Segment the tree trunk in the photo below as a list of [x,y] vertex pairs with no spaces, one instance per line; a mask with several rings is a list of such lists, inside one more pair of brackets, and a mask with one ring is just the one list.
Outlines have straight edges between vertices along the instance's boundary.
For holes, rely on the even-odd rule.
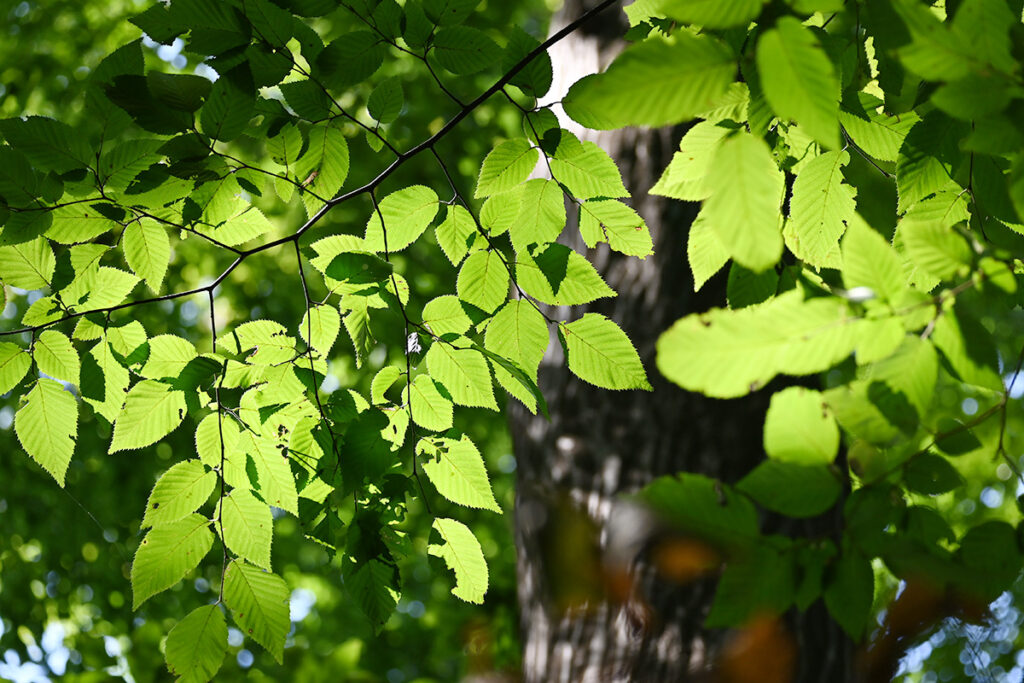
[[[622,502],[621,495],[636,491],[659,476],[684,471],[697,472],[729,482],[736,481],[762,459],[761,428],[768,398],[763,394],[727,403],[687,392],[665,381],[655,368],[655,344],[659,335],[682,315],[724,303],[724,278],[721,274],[695,296],[685,254],[687,230],[699,207],[647,195],[678,145],[678,131],[630,129],[598,133],[576,129],[572,132],[598,143],[615,158],[634,197],[633,206],[646,219],[654,242],[654,255],[642,260],[614,255],[603,245],[587,255],[619,296],[584,307],[549,309],[550,317],[576,320],[587,309],[613,318],[634,341],[655,390],[614,392],[591,387],[567,371],[561,347],[554,335],[540,372],[540,385],[550,407],[550,421],[531,415],[516,403],[511,418],[518,469],[516,532],[524,680],[577,682],[718,680],[710,670],[724,634],[702,629],[714,590],[714,580],[679,585],[657,578],[642,550],[647,520],[638,508]],[[613,7],[551,50],[557,78],[550,99],[559,100],[570,83],[605,66],[621,47],[619,39],[625,28],[621,10]],[[800,681],[844,681],[850,669],[846,643],[821,609],[813,609],[799,622]],[[588,0],[568,0],[552,24],[553,31],[587,9]],[[586,249],[572,224],[562,240],[579,250]]]

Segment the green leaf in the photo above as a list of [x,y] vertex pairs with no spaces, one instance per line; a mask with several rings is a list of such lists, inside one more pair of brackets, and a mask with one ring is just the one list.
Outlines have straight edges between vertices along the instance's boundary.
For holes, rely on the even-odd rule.
[[380,369],[374,377],[371,383],[371,403],[374,405],[381,405],[389,402],[384,395],[402,375],[403,373],[399,367],[391,365]]
[[242,5],[245,14],[261,37],[271,45],[277,47],[283,47],[292,36],[291,28],[294,22],[290,13],[267,0],[253,0]]
[[421,374],[416,377],[411,384],[406,387],[404,397],[411,419],[419,426],[430,431],[442,432],[452,428],[453,424],[453,406],[451,401],[440,392],[438,384],[427,375]]
[[958,193],[962,190],[952,177],[963,156],[956,142],[964,137],[966,123],[956,122],[938,112],[932,112],[914,125],[907,134],[899,150],[896,167],[896,182],[898,193],[898,211],[902,213],[919,201],[938,191],[948,190]]
[[42,326],[60,319],[63,315],[63,311],[54,296],[46,296],[38,299],[26,310],[21,320],[23,325],[28,326]]
[[972,315],[962,305],[946,311],[936,321],[930,338],[946,360],[956,377],[968,384],[981,387],[997,392],[1003,392],[1003,381],[999,371],[1000,361],[997,349],[990,334],[977,318]]
[[90,241],[116,227],[117,223],[100,212],[97,207],[105,208],[110,205],[96,204],[91,205],[83,204],[76,204],[61,207],[50,212],[53,220],[51,226],[46,230],[45,235],[50,240],[63,244],[76,244]]
[[24,403],[16,414],[14,423],[16,435],[25,451],[41,466],[54,477],[58,484],[63,487],[66,472],[74,451],[77,434],[77,404],[74,397],[57,382],[42,377],[25,397]]
[[354,347],[356,367],[359,368],[376,343],[369,327],[369,310],[365,299],[359,297],[354,301],[342,301],[344,307],[342,321]]
[[468,253],[486,247],[486,241],[479,233],[474,219],[467,209],[459,205],[446,206],[446,217],[436,228],[435,232],[437,241],[445,255],[452,264],[457,266]]
[[1017,533],[1014,527],[1004,521],[990,520],[969,529],[960,540],[959,557],[969,571],[972,580],[971,588],[983,602],[992,601],[1013,584],[1019,572],[1021,556]]
[[393,272],[393,266],[388,262],[372,254],[364,252],[354,251],[339,254],[332,259],[324,271],[327,276],[340,282],[359,285],[378,283],[388,280]]
[[729,270],[726,290],[728,306],[733,309],[738,309],[762,303],[773,297],[777,293],[779,280],[779,275],[773,268],[760,273],[755,273],[737,263],[733,263]]
[[611,320],[597,313],[586,313],[583,317],[570,323],[559,323],[558,329],[560,341],[565,349],[569,369],[581,379],[597,386],[609,389],[635,389],[652,390],[640,359],[632,343],[623,331]]
[[914,335],[907,335],[898,350],[887,358],[866,368],[863,372],[864,379],[874,384],[881,382],[887,385],[899,403],[908,404],[916,411],[916,418],[924,415],[933,401],[939,363],[935,348],[931,342]]
[[756,57],[758,70],[766,99],[780,118],[794,120],[825,148],[837,149],[840,143],[838,118],[840,85],[833,64],[822,47],[816,34],[793,17],[781,17],[773,28],[764,32],[758,40]]
[[[148,138],[142,139],[126,140],[104,154],[100,161],[99,168],[101,181],[106,194],[123,192],[138,174],[150,167],[154,163],[159,162],[163,156],[159,151],[165,142],[161,139]],[[151,72],[150,77],[170,77],[175,79],[184,78],[190,81],[201,81],[204,87],[208,89],[210,84],[208,80],[199,76],[181,75],[171,76],[157,72]],[[81,214],[78,210],[83,207],[67,206],[70,215]]]
[[524,138],[514,138],[498,144],[485,158],[481,167],[474,197],[481,198],[507,191],[527,179],[538,163],[539,151]]
[[67,124],[49,118],[38,116],[29,116],[24,119],[16,118],[0,120],[0,132],[11,146],[23,153],[37,169],[61,173],[88,167],[95,161],[94,155],[84,136],[78,134]]
[[171,587],[196,568],[212,546],[213,535],[209,528],[211,521],[200,514],[191,514],[184,518],[152,529],[141,542],[136,552],[131,570],[131,579],[133,594],[133,611],[151,596]]
[[680,150],[676,152],[657,183],[651,189],[649,193],[687,201],[700,201],[711,195],[712,186],[706,179],[719,144],[729,134],[729,129],[703,120],[690,128],[680,141]]
[[180,425],[186,412],[186,401],[184,392],[174,389],[168,384],[154,380],[145,379],[135,384],[127,394],[123,409],[116,419],[109,453],[125,450],[139,449],[157,442]]
[[[542,97],[549,92],[553,81],[553,69],[550,55],[545,51],[541,51],[520,71],[508,82],[513,85],[518,87],[526,93],[538,98]],[[517,64],[541,45],[538,40],[518,26],[512,26],[505,32],[506,44],[501,64],[502,69],[506,74]]]
[[623,254],[645,258],[653,253],[653,242],[646,223],[633,209],[620,201],[599,199],[584,201],[580,207],[580,231],[588,247],[593,248],[600,242],[607,242],[610,248]]
[[460,440],[445,438],[423,438],[417,445],[417,456],[423,458],[422,469],[440,494],[452,502],[469,507],[490,510],[501,514],[501,510],[494,498],[482,457],[474,444],[467,436],[463,435]]
[[237,341],[238,352],[244,352],[253,349],[252,353],[245,359],[249,363],[255,365],[278,365],[292,360],[295,356],[295,341],[288,333],[284,326],[272,320],[252,320],[236,327],[232,334],[228,335],[223,341],[230,348],[231,344]]
[[311,79],[296,79],[279,85],[279,88],[287,103],[300,117],[312,121],[318,121],[328,118],[331,112],[331,102],[327,94]]
[[52,224],[53,214],[48,211],[27,211],[15,213],[7,219],[0,236],[0,244],[5,246],[29,242],[48,232]]
[[181,376],[187,365],[197,357],[195,347],[189,342],[174,335],[159,335],[148,340],[149,348],[149,356],[140,373],[144,377],[151,379],[160,379],[167,378],[173,381]]
[[563,193],[555,180],[533,179],[524,184],[521,191],[519,210],[514,220],[509,227],[509,233],[513,246],[519,254],[523,252],[533,243],[541,244],[555,241],[566,224],[566,214]]
[[507,266],[498,251],[476,251],[467,258],[460,269],[457,281],[457,290],[459,298],[487,312],[494,312],[509,296],[509,274]]
[[82,366],[82,383],[81,387],[83,399],[91,405],[97,413],[103,416],[109,423],[113,423],[121,411],[130,382],[128,370],[117,360],[105,338],[100,340],[90,351]]
[[238,211],[223,222],[213,226],[200,224],[195,227],[197,232],[217,240],[228,246],[237,246],[272,231],[274,227],[261,210],[239,199],[236,205]]
[[653,37],[629,47],[613,61],[605,73],[585,77],[572,85],[563,101],[565,112],[575,121],[588,128],[611,129],[631,125],[659,126],[682,122],[708,108],[726,89],[735,71],[734,57],[726,46],[712,37],[678,32],[670,38]]
[[802,465],[829,464],[836,458],[839,445],[839,433],[838,428],[820,392],[802,387],[790,387],[773,395],[765,420],[764,433],[764,447],[768,455],[775,460]]
[[241,560],[234,560],[227,567],[224,580],[224,602],[232,611],[235,621],[243,633],[250,636],[266,649],[280,664],[283,660],[283,649],[290,625],[289,614],[289,591],[284,579],[274,574],[252,566]]
[[972,262],[972,254],[967,242],[954,229],[940,222],[905,220],[899,224],[899,235],[909,257],[918,268],[941,280],[949,280],[969,270]]
[[[521,299],[515,299],[507,302],[494,316],[488,324],[485,336],[484,345],[486,349],[518,364],[531,380],[536,382],[538,369],[549,343],[549,332],[543,315],[528,301]],[[496,367],[496,374],[500,372]]]
[[795,598],[796,580],[794,568],[795,559],[791,553],[784,553],[764,544],[756,546],[748,552],[728,562],[719,580],[714,600],[705,622],[705,627],[714,628],[729,626],[740,627],[749,623],[759,615],[784,613]]
[[203,134],[215,140],[228,141],[235,139],[246,129],[255,112],[255,92],[251,73],[247,61],[222,74],[213,85],[210,94],[200,112],[200,122]]
[[[365,244],[368,249],[377,252],[395,252],[404,249],[414,242],[424,231],[434,218],[438,210],[438,197],[432,189],[421,185],[414,185],[394,192],[379,202],[379,212],[374,210],[367,224],[365,236]],[[381,223],[383,217],[383,228]]]
[[882,101],[875,96],[858,92],[856,101],[845,97],[839,115],[839,120],[844,129],[856,145],[875,158],[884,161],[895,162],[900,148],[908,132],[920,118],[913,111],[903,113],[897,116],[883,111],[877,111]]
[[426,354],[426,361],[429,373],[438,382],[442,384],[455,404],[482,407],[494,410],[498,409],[494,396],[491,375],[485,358],[478,350],[466,348],[455,348],[444,342],[434,342]]
[[170,258],[170,244],[165,228],[154,220],[142,219],[128,225],[123,234],[123,247],[127,263],[138,276],[143,279],[153,292],[159,294]]
[[368,79],[379,69],[386,54],[386,48],[380,36],[368,30],[360,30],[344,34],[335,39],[322,50],[316,60],[317,74],[325,84],[332,89],[344,89]]
[[158,480],[150,494],[142,523],[143,528],[162,526],[175,522],[193,513],[209,498],[218,480],[216,473],[205,468],[201,461],[193,459],[179,462],[166,471]]
[[762,305],[736,310],[713,309],[704,314],[690,315],[679,320],[659,338],[657,346],[657,364],[663,375],[686,389],[721,398],[742,396],[763,386],[778,373],[801,375],[823,371],[845,358],[854,350],[859,338],[844,302],[833,298],[817,298],[803,301],[800,291],[789,291]]
[[254,434],[250,431],[244,431],[239,438],[237,450],[244,452],[254,464],[258,481],[258,491],[264,502],[298,516],[298,504],[295,480],[286,453],[279,449],[277,444],[264,437]]
[[673,527],[724,548],[741,547],[747,546],[759,537],[758,514],[754,506],[747,498],[737,495],[731,488],[703,475],[684,472],[674,476],[663,476],[648,485],[640,492],[639,497]]
[[374,626],[375,631],[379,632],[396,608],[398,603],[399,593],[393,586],[395,572],[394,568],[378,560],[373,559],[363,564],[346,579],[345,586]]
[[834,572],[824,592],[825,603],[830,613],[848,635],[857,642],[861,639],[867,626],[873,601],[875,581],[870,561],[851,550],[843,553],[834,567]]
[[49,286],[53,277],[56,263],[53,251],[46,239],[39,237],[31,241],[11,246],[0,246],[0,270],[4,283],[21,289],[34,290]]
[[614,198],[628,197],[629,193],[623,184],[621,175],[617,166],[610,156],[593,141],[581,141],[564,129],[560,134],[558,145],[549,161],[553,177],[568,188],[569,192],[577,199],[590,199],[595,197]]
[[792,517],[812,517],[822,514],[835,504],[842,490],[842,486],[836,474],[824,465],[806,465],[776,460],[767,460],[759,465],[736,485],[737,490],[751,496],[757,503],[769,510]]
[[749,134],[741,132],[726,139],[719,146],[708,173],[708,183],[716,189],[705,202],[701,213],[714,229],[722,245],[728,250],[735,261],[756,272],[766,270],[778,261],[782,253],[783,242],[780,230],[780,213],[779,206],[784,190],[784,176],[776,166],[766,142]]
[[881,297],[892,302],[905,291],[907,287],[903,269],[897,254],[882,236],[857,217],[850,224],[842,241],[843,279],[845,287],[849,290],[859,287],[867,287]]
[[222,524],[223,541],[232,552],[256,565],[269,570],[271,565],[272,519],[270,508],[247,490],[236,488],[222,499],[222,503],[218,505],[217,514]]
[[751,21],[757,18],[767,0],[660,0],[657,4],[657,10],[666,16],[684,23],[701,25],[705,28],[714,28],[745,27]]
[[[505,233],[516,223],[522,211],[537,210],[533,215],[539,218],[554,217],[557,224],[557,217],[564,214],[564,196],[559,200],[562,207],[561,211],[556,204],[549,207],[523,206],[523,196],[528,186],[532,186],[531,193],[537,193],[532,199],[539,201],[545,198],[536,186],[542,186],[544,183],[528,182],[517,186],[506,192],[489,197],[480,208],[479,221],[483,233],[492,237]],[[558,226],[559,233],[564,226],[564,222]]]
[[460,23],[466,20],[477,6],[480,0],[424,0],[423,7],[428,17],[438,25],[442,26]]
[[7,342],[0,342],[0,395],[7,393],[20,383],[27,373],[31,366],[31,355],[23,349],[14,344]]
[[398,78],[388,78],[375,88],[368,99],[367,107],[370,115],[376,120],[383,124],[391,123],[398,118],[404,104],[404,94],[402,89],[401,82]]
[[840,262],[839,240],[855,212],[855,189],[843,183],[842,169],[849,161],[849,154],[845,151],[827,152],[814,158],[803,167],[794,183],[788,222],[785,229],[787,245],[796,256],[816,268],[837,267]]
[[440,336],[453,333],[460,335],[466,332],[473,324],[460,300],[455,295],[444,295],[433,299],[425,305],[422,314],[422,321],[435,335]]
[[553,243],[539,246],[531,253],[524,251],[519,253],[519,258],[515,265],[516,281],[525,292],[537,300],[554,305],[575,305],[587,303],[602,298],[616,296],[615,292],[606,284],[592,264],[583,256],[565,245]]
[[687,254],[694,281],[694,292],[699,291],[702,286],[729,261],[729,253],[722,244],[716,232],[701,211],[690,226],[687,247]]
[[136,320],[133,320],[127,324],[118,326],[111,326],[106,328],[106,335],[111,348],[125,364],[129,366],[139,362],[146,357],[147,349],[147,338],[145,330],[141,323]]
[[172,628],[167,637],[165,648],[165,656],[169,670],[172,674],[181,677],[177,680],[188,683],[204,683],[213,679],[219,670],[228,647],[228,631],[223,613],[217,603],[197,608]]
[[318,353],[322,356],[328,356],[340,332],[341,320],[338,310],[331,306],[323,305],[313,305],[304,316],[299,326],[300,337],[305,341]]
[[[225,483],[233,487],[249,488],[251,484],[247,469],[247,463],[244,450],[236,449],[240,436],[240,431],[236,422],[229,417],[222,415],[220,425],[217,412],[208,415],[200,422],[195,434],[196,450],[201,461],[209,467],[222,470]],[[223,457],[221,451],[221,430],[223,434]]]
[[324,200],[329,200],[336,196],[342,187],[348,175],[350,164],[350,152],[340,124],[336,121],[329,121],[315,126],[308,131],[308,148],[295,165],[299,182],[304,183],[306,191],[302,196],[311,215],[322,205],[314,196]]
[[488,570],[481,546],[469,528],[456,520],[445,518],[436,518],[432,526],[442,538],[444,544],[429,544],[428,551],[431,555],[442,558],[451,570],[455,573],[456,585],[452,590],[452,594],[466,602],[482,604],[488,583]]
[[943,457],[929,453],[921,453],[914,456],[906,465],[904,469],[904,481],[910,490],[927,495],[939,495],[952,490],[964,484],[964,479],[954,467]]
[[435,34],[433,42],[433,54],[442,67],[455,74],[464,75],[479,72],[492,64],[502,55],[498,45],[480,30],[462,26],[441,27]]
[[80,381],[80,362],[78,354],[69,338],[61,332],[48,329],[40,333],[33,346],[33,356],[40,371],[50,377],[77,385]]

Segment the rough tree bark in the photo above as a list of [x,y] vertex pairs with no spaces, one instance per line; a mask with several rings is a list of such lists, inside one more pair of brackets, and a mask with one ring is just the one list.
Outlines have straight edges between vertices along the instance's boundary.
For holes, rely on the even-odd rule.
[[[676,585],[657,579],[643,554],[628,558],[637,599],[626,599],[598,575],[594,565],[621,551],[609,548],[609,519],[622,522],[629,533],[628,508],[617,503],[623,493],[634,492],[657,477],[686,470],[734,482],[763,458],[760,429],[767,400],[763,395],[740,401],[717,401],[681,390],[660,377],[654,364],[656,337],[682,315],[724,303],[724,278],[720,275],[695,296],[685,257],[686,234],[698,207],[646,195],[678,145],[678,131],[630,129],[605,133],[572,131],[599,143],[620,165],[635,208],[648,221],[656,252],[645,260],[618,257],[602,247],[587,254],[618,296],[586,307],[550,309],[549,316],[577,319],[586,308],[611,317],[631,336],[643,360],[655,391],[609,392],[583,383],[566,371],[561,347],[554,336],[541,369],[541,388],[549,403],[551,421],[532,416],[517,405],[511,411],[518,470],[516,532],[524,680],[586,682],[715,680],[709,670],[723,635],[701,628],[714,591],[713,581]],[[600,69],[621,49],[620,38],[625,29],[621,9],[613,6],[552,50],[556,74],[553,101],[577,78]],[[849,646],[819,608],[792,624],[800,651],[798,681],[844,681],[850,677]],[[553,22],[552,32],[595,4],[586,0],[568,0]],[[566,240],[576,249],[586,249],[571,225]],[[561,609],[573,602],[578,609]]]

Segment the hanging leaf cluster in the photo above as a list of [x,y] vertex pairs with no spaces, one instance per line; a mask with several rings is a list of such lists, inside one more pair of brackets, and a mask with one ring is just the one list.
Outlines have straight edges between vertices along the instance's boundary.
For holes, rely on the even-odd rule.
[[[536,106],[553,81],[547,46],[520,30],[509,37],[471,25],[477,0],[363,0],[342,4],[309,0],[229,0],[213,4],[178,0],[156,3],[130,20],[151,40],[167,45],[182,38],[188,52],[205,59],[211,77],[148,68],[141,38],[114,51],[90,75],[87,122],[80,130],[39,115],[0,120],[0,278],[8,291],[31,304],[0,331],[0,390],[22,397],[13,424],[23,451],[62,486],[73,462],[84,410],[108,431],[111,456],[140,458],[177,429],[194,432],[194,453],[180,453],[151,489],[130,574],[134,610],[207,564],[221,565],[216,601],[187,614],[166,634],[166,666],[187,681],[214,678],[227,650],[227,618],[281,662],[289,625],[288,586],[274,570],[274,519],[294,516],[310,540],[339,556],[345,588],[376,628],[384,627],[402,594],[398,559],[414,551],[404,523],[409,500],[442,498],[456,505],[501,513],[478,446],[456,428],[456,413],[467,408],[498,410],[508,395],[532,412],[547,411],[536,377],[553,332],[565,347],[568,370],[597,386],[617,390],[650,388],[637,352],[617,324],[592,312],[563,323],[548,318],[543,305],[575,306],[615,295],[584,256],[558,242],[573,207],[587,243],[643,258],[652,252],[645,222],[627,205],[628,194],[614,162],[601,148],[559,127],[549,110]],[[227,325],[216,299],[246,273],[255,256],[270,253],[294,262],[295,284],[305,299],[301,320],[250,319]],[[492,141],[470,192],[460,192],[454,169],[435,149],[483,103],[505,96],[523,121],[522,136]],[[427,550],[454,571],[454,596],[481,603],[489,585],[485,555],[471,528],[454,518],[435,517]],[[394,72],[427,81],[458,105],[457,114],[410,145],[400,134],[407,87],[423,87]],[[454,269],[454,291],[423,301],[397,254],[436,241]],[[193,299],[209,315],[208,338],[150,333],[132,312]],[[380,346],[394,349],[401,360],[378,370],[368,395],[349,387],[322,391],[331,357],[348,354],[359,367]],[[451,187],[399,182],[413,159],[438,166]],[[379,165],[369,181],[351,181],[353,145],[368,145]],[[448,86],[478,72],[488,84],[463,103]],[[184,253],[202,270],[201,287],[181,287]],[[325,15],[351,29],[327,40],[316,31]],[[355,231],[330,222],[338,214],[360,217]],[[382,338],[397,320],[403,333]]]

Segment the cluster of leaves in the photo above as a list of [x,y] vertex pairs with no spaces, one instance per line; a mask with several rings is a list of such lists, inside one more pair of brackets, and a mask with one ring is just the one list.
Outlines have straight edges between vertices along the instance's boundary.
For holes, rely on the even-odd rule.
[[[997,481],[997,465],[1021,477],[1011,439],[1019,439],[1019,411],[1006,386],[1021,372],[1019,284],[1024,270],[1024,95],[1022,2],[965,0],[932,6],[919,0],[790,0],[768,4],[759,0],[638,0],[626,8],[635,41],[605,72],[579,81],[563,100],[567,114],[593,128],[681,123],[697,118],[651,193],[702,205],[688,236],[687,250],[696,290],[728,263],[728,307],[686,316],[664,333],[658,344],[657,366],[664,375],[684,388],[722,399],[747,395],[779,375],[825,375],[825,390],[791,386],[773,394],[764,426],[765,461],[732,487],[692,474],[656,481],[643,497],[688,531],[720,547],[728,560],[707,625],[738,625],[762,610],[805,609],[821,597],[834,617],[854,639],[866,634],[875,589],[873,559],[901,579],[927,578],[941,593],[989,601],[1013,584],[1023,560],[1018,510],[954,533],[957,517],[949,503],[963,489],[965,462],[985,461],[983,480]],[[799,538],[762,534],[755,506],[796,519],[821,515],[841,502],[844,526],[831,538]]]
[[[194,430],[195,449],[163,473],[149,494],[131,574],[134,608],[177,584],[205,561],[221,565],[216,602],[194,610],[169,631],[164,652],[169,669],[190,680],[208,680],[219,670],[227,645],[226,605],[238,627],[280,661],[289,625],[286,582],[271,571],[275,515],[294,515],[310,540],[338,555],[347,592],[379,629],[395,609],[402,586],[396,560],[412,550],[403,524],[410,496],[427,496],[420,474],[452,504],[499,512],[479,450],[454,424],[454,407],[498,409],[495,385],[534,411],[546,409],[535,380],[554,327],[572,373],[609,390],[650,387],[634,347],[613,321],[592,312],[568,323],[548,319],[539,304],[572,306],[615,295],[584,256],[556,242],[567,223],[566,200],[580,211],[583,239],[641,258],[651,253],[651,240],[642,219],[621,200],[629,196],[613,161],[600,148],[560,128],[553,113],[535,103],[551,86],[551,64],[540,42],[519,30],[501,47],[484,31],[466,25],[476,0],[327,2],[318,0],[197,2],[157,3],[131,20],[151,39],[168,45],[179,37],[216,72],[217,79],[146,68],[140,39],[106,57],[90,76],[88,124],[74,129],[54,119],[35,116],[0,120],[0,280],[30,304],[0,344],[0,392],[22,396],[13,426],[24,451],[62,486],[79,440],[80,411],[88,410],[111,429],[110,454],[149,448],[182,427]],[[256,319],[221,329],[214,297],[249,258],[272,250],[294,259],[305,305],[301,321]],[[498,142],[483,161],[473,197],[464,196],[436,146],[487,99],[502,94],[522,119],[523,136]],[[399,149],[388,133],[405,108],[402,80],[375,76],[388,58],[418,65],[458,107],[457,113],[414,145]],[[473,532],[459,520],[437,516],[429,549],[455,572],[455,596],[480,603],[488,587],[487,564]],[[396,320],[405,333],[382,341],[402,351],[403,362],[380,369],[367,396],[349,388],[320,391],[341,331],[345,329],[358,366],[378,343],[377,330]],[[421,303],[393,257],[431,233],[434,238],[458,273],[455,292]],[[150,335],[132,311],[190,296],[209,301],[210,349],[175,334]],[[430,158],[450,181],[450,199],[416,183],[383,194],[380,187],[408,162]],[[199,287],[177,290],[167,268],[188,248],[216,266]],[[349,188],[350,140],[358,136],[379,156],[380,166],[372,180]],[[358,234],[335,230],[311,239],[325,215],[368,197]],[[491,69],[504,74],[470,102],[461,102],[438,73],[463,77]],[[316,30],[318,17],[343,14],[355,28],[326,42]],[[541,158],[549,177],[530,179]],[[217,540],[223,551],[207,560]]]

